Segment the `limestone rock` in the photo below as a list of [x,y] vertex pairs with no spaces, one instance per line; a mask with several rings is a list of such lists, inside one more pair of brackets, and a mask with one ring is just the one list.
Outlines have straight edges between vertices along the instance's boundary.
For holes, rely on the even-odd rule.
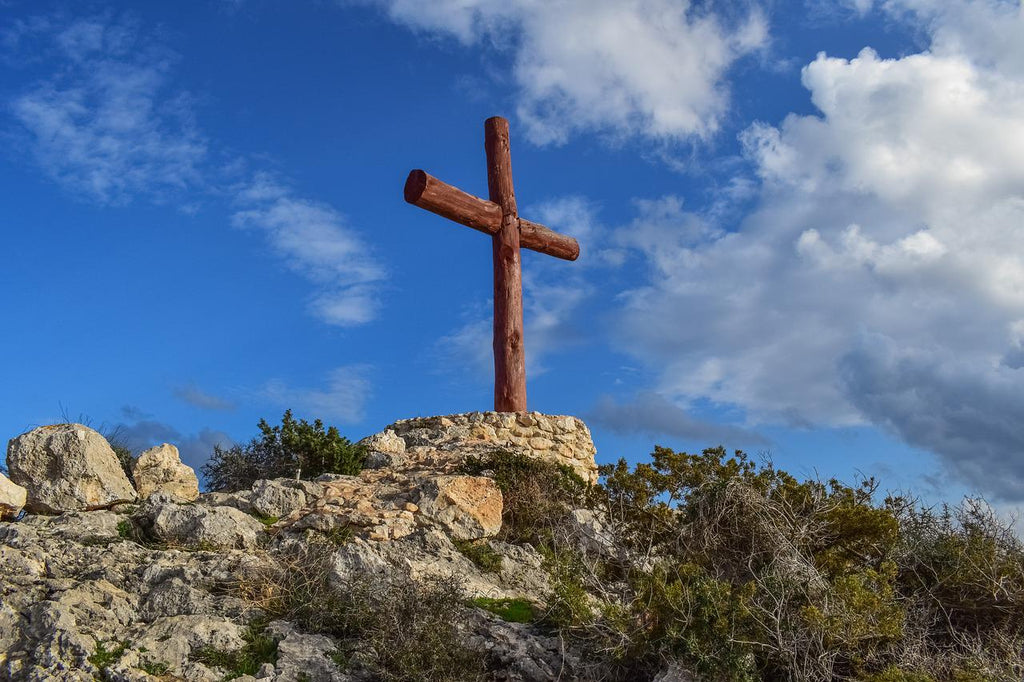
[[140,454],[133,467],[133,479],[140,499],[145,499],[156,492],[166,493],[176,500],[182,502],[189,502],[198,498],[199,493],[197,476],[191,468],[181,462],[178,450],[174,445],[166,443],[149,449]]
[[153,495],[140,511],[140,520],[154,536],[163,541],[193,547],[250,549],[257,547],[261,538],[265,536],[265,527],[260,521],[233,507],[224,506],[214,507],[191,504],[180,504],[160,495]]
[[406,448],[405,441],[393,430],[389,428],[380,433],[374,434],[362,440],[359,444],[364,446],[367,450],[391,454],[401,454],[405,452]]
[[0,521],[16,514],[25,506],[27,498],[27,489],[14,483],[1,473],[0,475]]
[[352,678],[341,672],[331,657],[338,647],[331,639],[322,635],[304,633],[285,621],[275,621],[268,626],[267,630],[269,634],[278,640],[278,656],[275,665],[265,664],[269,669],[262,677],[258,674],[256,679],[270,679],[282,682],[299,682],[303,680],[310,682],[341,682]]
[[600,516],[590,509],[573,509],[567,520],[569,529],[569,533],[577,545],[577,549],[585,555],[596,556],[607,556],[614,555],[617,551],[614,537],[601,520]]
[[[202,494],[193,502],[181,502],[171,489],[144,490],[144,503],[51,516],[30,514],[19,523],[0,523],[0,680],[137,680],[158,679],[217,682],[229,672],[215,665],[211,652],[234,653],[246,646],[249,624],[267,613],[262,608],[278,588],[266,582],[301,573],[301,554],[309,549],[330,585],[342,591],[351,580],[445,580],[457,576],[466,598],[528,599],[542,606],[554,586],[543,558],[532,546],[497,541],[504,501],[493,477],[467,474],[466,459],[505,450],[568,465],[593,481],[593,443],[579,419],[537,414],[475,413],[402,421],[363,442],[380,467],[364,469],[358,476],[325,475],[312,482],[283,479],[259,481],[248,491]],[[487,679],[514,682],[586,678],[587,663],[575,645],[533,625],[503,622],[498,616],[460,601],[459,639],[487,662]],[[358,661],[341,670],[331,656],[352,646],[327,630],[312,633],[293,621],[271,621],[262,633],[278,641],[277,657],[239,680],[352,682],[369,678]],[[599,516],[574,513],[567,531],[585,552],[608,552]],[[500,562],[481,562],[465,539],[500,556]],[[252,515],[280,517],[269,529]],[[155,457],[172,466],[177,457]]]
[[101,508],[115,503],[136,500],[136,493],[108,442],[99,433],[81,424],[61,424],[40,427],[11,440],[7,450],[7,463],[12,481],[28,489],[26,508],[30,511],[50,513]]
[[[459,576],[467,596],[542,599],[550,590],[540,555],[530,547],[491,542],[503,558],[500,572],[490,572],[475,565],[451,540],[451,533],[408,500],[426,480],[395,472],[371,471],[362,477],[338,477],[319,485],[279,480],[281,486],[299,485],[307,497],[306,518],[347,522],[348,517],[311,509],[343,503],[353,519],[365,513],[371,534],[410,523],[408,534],[388,532],[387,541],[359,535],[326,537],[308,529],[295,533],[282,526],[275,535],[262,532],[262,523],[230,506],[219,506],[211,499],[180,505],[159,492],[146,500],[133,517],[110,510],[71,512],[58,516],[30,515],[21,523],[0,525],[0,680],[52,681],[109,679],[122,681],[156,679],[219,682],[228,672],[209,663],[209,651],[234,652],[245,646],[248,626],[260,613],[250,599],[266,594],[241,590],[259,586],[261,579],[289,566],[293,549],[312,542],[329,548],[328,575],[336,586],[356,578],[396,576],[418,580]],[[539,628],[504,622],[483,610],[467,607],[458,625],[465,643],[491,662],[487,679],[516,681],[577,678],[577,657],[567,645]],[[277,661],[263,664],[255,676],[238,679],[349,681],[368,679],[360,668],[340,669],[330,657],[343,643],[329,634],[304,631],[294,623],[275,621],[264,632],[279,641]],[[239,535],[267,540],[259,549],[214,549],[214,541],[229,545]],[[168,544],[146,542],[172,530],[178,535]],[[121,530],[131,520],[150,533],[137,535]],[[174,544],[185,539],[207,551],[183,551]],[[222,527],[211,539],[208,529]],[[99,661],[101,647],[108,655]]]
[[366,457],[363,467],[371,469],[394,468],[401,467],[409,461],[405,454],[406,448],[405,441],[401,438],[391,429],[385,429],[384,431],[370,436],[359,442],[366,450]]
[[419,511],[445,527],[455,539],[471,540],[495,535],[501,529],[503,500],[501,491],[493,479],[482,476],[457,476],[440,476],[426,482],[421,489],[421,497],[418,503]]
[[228,506],[236,508],[246,513],[250,513],[254,511],[250,499],[252,494],[252,490],[243,490],[229,493],[221,492],[213,492],[201,493],[199,497],[196,501],[201,504],[208,506]]
[[476,612],[469,617],[473,630],[468,639],[469,644],[484,651],[494,667],[500,673],[492,678],[498,680],[513,680],[525,682],[546,682],[552,680],[590,679],[575,675],[579,665],[577,658],[566,652],[563,644],[557,636],[539,634],[526,624],[504,622],[492,615]]
[[283,517],[305,506],[307,502],[307,490],[315,497],[322,491],[322,487],[319,483],[286,479],[261,479],[254,483],[248,500],[253,511],[265,517]]
[[[324,489],[312,495],[307,492],[306,505],[284,514],[261,513],[281,517],[274,529],[292,533],[313,530],[330,535],[355,536],[375,542],[389,542],[404,538],[423,526],[442,529],[455,539],[475,539],[494,536],[500,529],[503,500],[492,478],[467,476],[466,465],[471,458],[486,458],[498,450],[509,450],[522,455],[569,466],[588,482],[597,480],[594,445],[585,424],[573,417],[551,416],[534,412],[518,414],[489,412],[400,420],[381,432],[359,441],[368,451],[368,465],[358,476],[324,475],[316,480]],[[256,486],[247,500],[254,501],[261,485],[274,490],[287,482],[281,480]]]

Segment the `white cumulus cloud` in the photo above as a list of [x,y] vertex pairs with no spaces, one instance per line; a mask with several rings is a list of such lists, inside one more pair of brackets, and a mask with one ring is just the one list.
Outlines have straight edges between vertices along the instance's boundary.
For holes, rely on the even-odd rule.
[[728,15],[685,0],[444,0],[428,3],[405,0],[362,0],[382,6],[392,19],[418,30],[452,36],[465,44],[477,43],[512,52],[518,117],[535,143],[562,143],[575,131],[595,131],[665,140],[705,137],[716,132],[730,100],[724,76],[737,59],[767,44],[767,21],[757,9],[739,10]]
[[851,60],[821,54],[803,69],[803,82],[818,113],[789,116],[778,125],[754,124],[741,137],[761,185],[759,203],[734,232],[716,228],[713,217],[689,212],[673,198],[642,204],[639,218],[620,238],[647,262],[649,281],[627,293],[618,330],[620,347],[649,362],[659,375],[657,390],[683,405],[700,398],[741,407],[752,422],[831,426],[873,424],[936,454],[962,482],[1007,500],[1024,500],[1024,443],[1016,433],[1024,418],[1024,406],[1012,393],[1024,380],[1021,345],[1024,326],[1024,73],[1024,18],[1020,4],[986,0],[938,2],[887,2],[885,10],[917,24],[933,38],[928,50],[886,60],[867,47]]

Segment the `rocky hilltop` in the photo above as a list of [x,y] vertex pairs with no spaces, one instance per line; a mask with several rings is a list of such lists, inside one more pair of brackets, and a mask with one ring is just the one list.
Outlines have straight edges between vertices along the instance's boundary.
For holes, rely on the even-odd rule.
[[[77,423],[41,427],[12,440],[6,452],[10,478],[0,477],[0,680],[180,680],[212,682],[224,679],[302,681],[427,678],[401,675],[414,663],[372,664],[407,651],[417,665],[445,665],[443,654],[463,658],[484,679],[517,680],[574,679],[579,661],[557,636],[516,616],[516,610],[540,608],[552,588],[546,560],[530,544],[499,540],[506,500],[488,464],[496,455],[546,463],[590,483],[596,481],[595,450],[587,427],[577,418],[537,414],[474,413],[400,421],[365,440],[366,466],[358,476],[325,475],[313,480],[259,480],[247,491],[200,494],[194,471],[180,462],[174,445],[166,444],[140,454],[127,476],[110,446],[98,432]],[[600,526],[582,509],[572,517],[581,538],[599,539]]]

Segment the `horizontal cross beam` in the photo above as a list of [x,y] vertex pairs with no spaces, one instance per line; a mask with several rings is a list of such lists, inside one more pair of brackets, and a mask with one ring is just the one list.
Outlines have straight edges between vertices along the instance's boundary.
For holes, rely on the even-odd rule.
[[[494,235],[501,229],[503,216],[502,208],[498,204],[467,193],[418,169],[410,172],[404,188],[404,195],[407,202],[487,234]],[[542,225],[519,217],[520,246],[535,251],[570,261],[576,260],[581,252],[576,239],[553,231]]]

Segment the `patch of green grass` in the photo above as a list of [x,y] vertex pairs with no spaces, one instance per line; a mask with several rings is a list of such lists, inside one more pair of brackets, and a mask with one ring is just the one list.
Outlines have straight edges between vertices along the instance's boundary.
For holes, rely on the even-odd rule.
[[477,566],[485,571],[493,573],[500,573],[502,565],[502,555],[495,550],[487,541],[454,540],[454,543],[457,549]]
[[[111,640],[106,642],[97,642],[95,652],[86,659],[101,672],[98,679],[103,680],[107,679],[106,671],[109,666],[117,662],[121,658],[128,646],[127,642],[119,642],[115,640]],[[114,645],[110,650],[106,649],[107,645]]]
[[279,516],[265,515],[261,514],[255,511],[250,512],[250,514],[266,526],[268,527],[272,526],[280,520]]
[[334,662],[338,669],[343,671],[347,670],[351,662],[351,654],[346,650],[342,649],[338,649],[329,654],[329,658]]
[[210,647],[204,647],[197,652],[195,659],[207,666],[224,670],[226,674],[223,680],[231,680],[244,675],[255,675],[264,663],[276,663],[278,655],[278,640],[265,632],[266,623],[253,623],[242,636],[246,644],[236,651],[229,652]]
[[484,597],[479,597],[471,600],[475,606],[495,614],[507,622],[524,623],[530,623],[536,621],[537,615],[533,603],[523,598],[514,598],[496,599]]
[[139,664],[138,668],[151,675],[156,676],[165,675],[169,669],[169,664],[162,662],[158,662],[148,661]]
[[117,532],[120,537],[125,540],[133,540],[135,535],[134,531],[134,527],[130,519],[121,519],[117,525]]

